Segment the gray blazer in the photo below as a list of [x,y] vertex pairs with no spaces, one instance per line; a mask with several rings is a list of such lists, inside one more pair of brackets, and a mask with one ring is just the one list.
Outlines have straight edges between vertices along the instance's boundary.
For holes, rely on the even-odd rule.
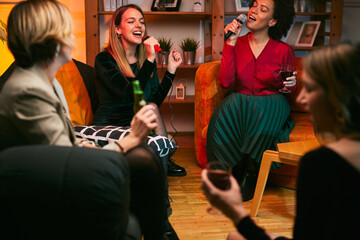
[[36,65],[28,69],[17,67],[5,84],[0,94],[0,149],[18,145],[39,144],[44,144],[64,146],[71,146],[75,144],[75,136],[71,122],[65,115],[63,106],[55,92],[52,85],[47,78],[45,74],[39,66]]

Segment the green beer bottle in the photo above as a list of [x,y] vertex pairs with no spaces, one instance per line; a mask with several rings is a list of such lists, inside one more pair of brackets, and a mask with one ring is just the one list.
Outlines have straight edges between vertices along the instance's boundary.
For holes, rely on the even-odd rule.
[[[134,113],[135,114],[144,106],[147,104],[146,100],[145,100],[143,92],[140,85],[139,80],[135,80],[132,82],[134,94],[134,103],[133,107]],[[154,128],[150,133],[150,135],[154,135],[155,133]]]
[[134,113],[135,114],[144,106],[147,104],[144,98],[144,95],[142,90],[140,86],[139,80],[135,80],[132,82],[134,94],[134,103],[133,107]]

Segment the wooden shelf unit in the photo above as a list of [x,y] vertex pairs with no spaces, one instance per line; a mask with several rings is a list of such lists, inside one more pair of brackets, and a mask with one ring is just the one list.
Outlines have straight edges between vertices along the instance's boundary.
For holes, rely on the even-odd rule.
[[[145,20],[151,19],[175,19],[180,21],[184,18],[191,19],[195,21],[200,20],[211,20],[211,48],[204,51],[211,51],[211,61],[221,60],[222,55],[222,51],[224,43],[224,36],[225,16],[236,16],[240,14],[247,14],[247,12],[225,12],[225,0],[210,0],[212,7],[210,12],[160,12],[144,11]],[[315,43],[315,47],[294,47],[298,51],[310,51],[323,45],[325,41],[325,37],[329,37],[329,44],[335,43],[341,41],[343,12],[344,0],[319,0],[315,12],[299,12],[295,14],[298,16],[310,16],[310,20],[317,20],[322,21]],[[85,7],[86,29],[86,52],[87,64],[94,66],[95,57],[100,51],[100,42],[99,37],[100,32],[99,21],[99,16],[111,15],[115,13],[112,11],[102,11],[99,7],[99,0],[85,0]],[[187,109],[194,105],[195,97],[187,95],[184,100],[177,100],[174,95],[170,97],[170,103],[181,109],[185,108]],[[195,71],[201,64],[193,65],[181,65],[178,70],[180,74],[189,71]],[[330,28],[329,32],[325,32],[325,21],[330,20]],[[326,2],[331,2],[331,11],[326,13]],[[157,65],[158,71],[161,71],[162,65]],[[164,102],[169,102],[167,97]],[[162,68],[167,69],[166,64]],[[184,103],[187,106],[179,106]],[[170,111],[168,108],[164,111]]]
[[[221,53],[224,42],[223,30],[224,26],[224,0],[211,0],[213,10],[210,12],[174,12],[146,11],[144,12],[145,18],[163,18],[165,19],[169,17],[177,19],[186,18],[190,18],[196,20],[203,20],[203,19],[212,21],[212,30],[211,28],[212,36],[212,45],[211,49],[212,53],[212,59],[213,61],[221,59]],[[99,16],[104,15],[111,15],[115,12],[111,11],[103,11],[99,9],[99,0],[86,0],[85,3],[86,35],[86,50],[87,64],[92,65],[92,67],[94,63],[95,57],[100,50],[99,29]]]
[[[159,12],[147,11],[142,12],[144,13],[145,18],[148,17],[154,16],[165,17],[171,16],[172,17],[181,17],[179,18],[185,17],[189,17],[197,19],[197,18],[201,19],[205,18],[206,19],[211,19],[211,17],[212,13],[210,12]],[[98,15],[113,15],[114,13],[114,11],[98,11]]]
[[[295,50],[311,50],[323,45],[325,36],[329,36],[329,45],[341,41],[344,0],[318,0],[314,12],[297,12],[296,16],[310,16],[311,20],[317,20],[322,21],[315,43],[315,46],[310,48],[296,47]],[[212,20],[212,37],[211,51],[212,61],[219,60],[221,59],[221,54],[224,41],[224,36],[223,32],[225,16],[244,14],[248,13],[243,11],[239,12],[224,12],[224,0],[211,0],[212,6],[212,12],[174,12],[146,11],[144,12],[145,18],[167,18],[169,17],[177,19],[186,18]],[[99,0],[85,0],[85,7],[86,29],[86,52],[87,62],[89,65],[93,65],[96,54],[100,51],[99,42],[99,15],[112,15],[114,11],[105,11],[99,10]],[[325,21],[330,19],[330,31],[325,33]],[[331,12],[326,12],[326,2],[331,2]]]
[[[186,94],[185,99],[176,99],[176,97],[175,96],[171,96],[170,99],[170,103],[173,104],[178,104],[189,103],[193,104],[195,100],[195,96],[193,95],[187,95]],[[164,103],[168,101],[168,95],[164,101]]]
[[[297,51],[309,51],[320,47],[324,45],[325,40],[324,39],[325,37],[329,37],[329,45],[340,41],[342,34],[342,24],[343,14],[344,0],[319,0],[316,4],[314,12],[296,12],[296,16],[309,16],[312,21],[320,21],[322,22],[313,47],[293,47]],[[236,16],[240,14],[245,14],[248,12],[225,12],[225,16]],[[330,19],[330,28],[329,32],[325,32],[325,21]],[[331,11],[326,13],[326,3],[331,1]]]

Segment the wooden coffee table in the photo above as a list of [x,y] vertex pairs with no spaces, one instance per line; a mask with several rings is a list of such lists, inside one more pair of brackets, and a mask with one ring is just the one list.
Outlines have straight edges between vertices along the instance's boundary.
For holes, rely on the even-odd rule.
[[263,154],[259,173],[254,195],[252,202],[250,213],[250,217],[255,217],[257,214],[266,184],[272,162],[277,162],[291,165],[298,166],[301,158],[305,153],[319,147],[320,145],[316,139],[312,140],[293,142],[281,143],[277,144],[278,151],[266,150]]

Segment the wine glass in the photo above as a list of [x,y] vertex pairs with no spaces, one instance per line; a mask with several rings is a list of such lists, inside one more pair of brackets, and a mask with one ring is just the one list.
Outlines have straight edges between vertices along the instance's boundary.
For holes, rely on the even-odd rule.
[[[287,81],[286,78],[293,76],[294,70],[295,69],[293,65],[287,64],[283,64],[280,72],[282,83],[283,83]],[[280,92],[285,93],[290,93],[291,91],[284,85],[282,89],[279,89]]]
[[[227,190],[231,188],[230,176],[232,173],[231,165],[226,162],[224,162],[214,161],[207,164],[206,167],[207,171],[207,175],[210,181],[218,188],[222,190]],[[217,215],[221,214],[221,211],[212,206],[207,209],[207,213]]]

